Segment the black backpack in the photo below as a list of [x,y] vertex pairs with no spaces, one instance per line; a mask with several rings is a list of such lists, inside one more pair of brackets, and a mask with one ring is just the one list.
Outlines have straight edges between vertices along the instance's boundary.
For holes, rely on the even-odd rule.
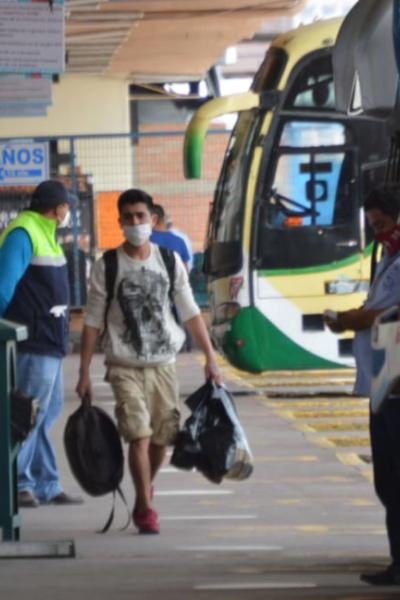
[[[101,531],[103,533],[108,530],[113,520],[115,505],[115,496],[117,491],[127,507],[126,500],[120,486],[123,477],[124,465],[123,449],[118,431],[113,421],[105,411],[96,406],[83,404],[68,418],[64,433],[64,442],[66,454],[71,470],[81,487],[91,496],[99,496],[113,492],[113,504],[109,518]],[[125,527],[129,526],[130,518],[129,514],[129,520]]]
[[[117,250],[115,249],[111,249],[104,252],[103,257],[105,265],[105,277],[106,299],[106,305],[104,315],[104,324],[103,333],[107,330],[107,319],[112,299],[113,300],[115,283],[118,269]],[[159,250],[167,271],[169,279],[169,291],[168,293],[171,304],[173,307],[174,286],[175,276],[175,256],[173,251],[165,247],[158,246]]]

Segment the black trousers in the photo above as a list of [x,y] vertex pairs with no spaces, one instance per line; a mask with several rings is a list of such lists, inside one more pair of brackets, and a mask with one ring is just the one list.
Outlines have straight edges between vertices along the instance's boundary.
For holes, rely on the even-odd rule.
[[394,563],[400,567],[400,398],[393,398],[388,400],[380,414],[370,414],[370,429],[375,491],[386,510],[386,524],[389,540],[390,552]]

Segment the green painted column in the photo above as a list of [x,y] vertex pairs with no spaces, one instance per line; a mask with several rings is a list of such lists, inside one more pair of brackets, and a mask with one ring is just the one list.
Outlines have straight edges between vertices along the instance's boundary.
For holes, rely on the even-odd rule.
[[1,482],[0,493],[0,525],[2,529],[4,541],[15,541],[19,539],[20,520],[18,515],[17,492],[17,463],[18,445],[12,440],[11,431],[11,393],[16,384],[16,362],[17,342],[27,338],[27,330],[25,326],[4,320],[0,320],[0,478]]

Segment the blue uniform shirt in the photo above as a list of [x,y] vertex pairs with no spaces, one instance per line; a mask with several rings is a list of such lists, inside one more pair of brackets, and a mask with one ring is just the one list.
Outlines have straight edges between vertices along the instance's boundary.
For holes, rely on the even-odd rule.
[[[391,257],[384,255],[378,265],[374,279],[364,306],[365,309],[385,309],[400,304],[400,253],[396,253],[395,257]],[[354,339],[354,352],[357,368],[357,373],[354,391],[359,394],[369,396],[372,382],[372,358],[371,335],[371,329],[366,329],[357,332]]]
[[32,244],[28,233],[23,228],[18,228],[10,232],[0,249],[0,317],[2,317],[13,297],[17,286],[31,262],[33,253]]

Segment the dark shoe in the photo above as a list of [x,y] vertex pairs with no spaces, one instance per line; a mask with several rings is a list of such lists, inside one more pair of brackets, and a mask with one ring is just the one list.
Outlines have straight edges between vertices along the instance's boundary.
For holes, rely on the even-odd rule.
[[74,497],[69,495],[64,492],[60,492],[60,493],[47,502],[50,504],[61,505],[70,505],[75,504],[73,505],[81,504],[84,502],[82,497]]
[[30,492],[26,490],[21,490],[23,491],[18,491],[18,506],[21,508],[35,508],[39,506],[40,504],[38,499]]
[[133,519],[134,523],[138,529],[140,534],[159,534],[160,530],[157,512],[154,509],[150,508],[145,511],[140,513],[134,511],[133,515]]
[[361,581],[374,586],[387,586],[400,585],[400,568],[391,564],[390,566],[383,570],[375,573],[367,574],[361,574],[360,577]]

